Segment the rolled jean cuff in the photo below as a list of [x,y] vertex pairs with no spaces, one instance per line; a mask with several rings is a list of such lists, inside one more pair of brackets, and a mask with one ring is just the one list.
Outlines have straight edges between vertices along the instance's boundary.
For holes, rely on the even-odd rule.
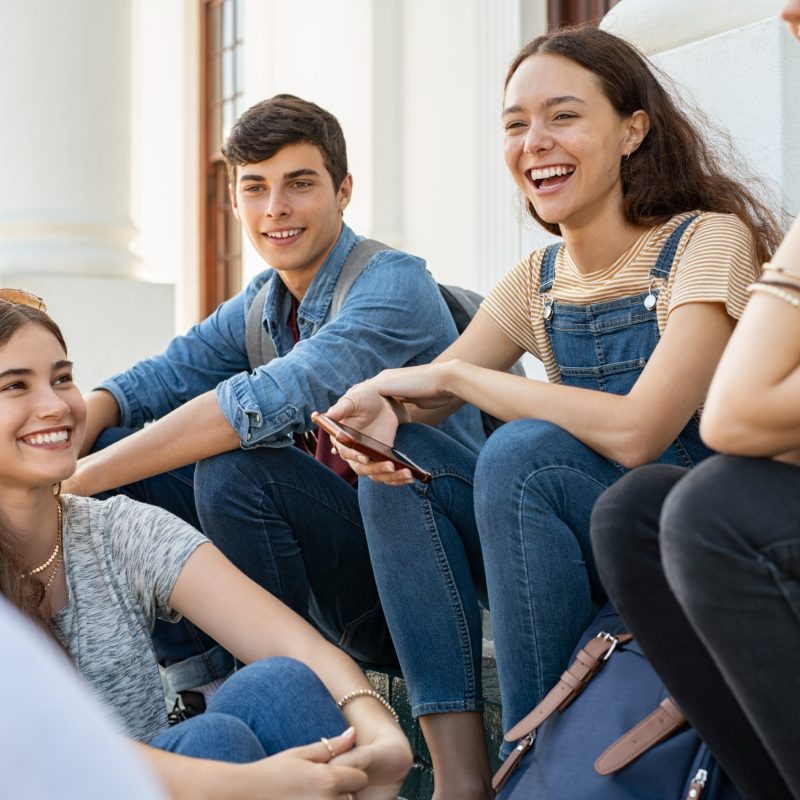
[[420,703],[412,706],[411,711],[414,718],[431,714],[461,712],[483,712],[484,708],[484,704],[482,700],[474,700],[471,701],[433,702],[427,703]]
[[233,657],[220,646],[215,646],[204,653],[193,656],[163,668],[163,673],[167,680],[171,690],[176,693],[201,686],[214,680],[225,678],[235,669],[235,663]]

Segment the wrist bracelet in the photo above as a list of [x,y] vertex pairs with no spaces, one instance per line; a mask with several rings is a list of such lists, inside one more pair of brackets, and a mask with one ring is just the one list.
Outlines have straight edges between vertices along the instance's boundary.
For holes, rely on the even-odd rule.
[[770,285],[767,281],[760,283],[755,283],[748,287],[748,291],[753,292],[768,294],[782,300],[795,308],[800,309],[800,297],[777,286]]
[[361,697],[370,697],[376,700],[383,705],[386,710],[391,714],[397,724],[401,724],[398,714],[388,701],[377,691],[370,689],[360,689],[347,694],[337,702],[337,706],[341,710],[350,702]]

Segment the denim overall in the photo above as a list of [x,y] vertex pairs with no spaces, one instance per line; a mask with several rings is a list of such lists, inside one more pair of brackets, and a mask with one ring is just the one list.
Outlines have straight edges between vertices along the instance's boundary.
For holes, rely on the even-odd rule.
[[[555,277],[555,260],[561,244],[548,246],[542,261],[540,294],[542,298],[546,329],[564,385],[625,395],[630,392],[660,339],[656,314],[657,293],[652,287],[656,280],[667,281],[682,234],[697,217],[693,216],[682,222],[666,241],[650,274],[651,288],[646,293],[583,306],[558,303],[547,298]],[[714,452],[702,443],[699,434],[699,420],[693,415],[679,436],[656,461],[687,467],[691,467]]]
[[[478,605],[488,595],[506,730],[528,713],[557,680],[598,605],[606,601],[594,563],[589,535],[591,510],[600,494],[628,472],[559,426],[533,416],[507,422],[491,435],[477,457],[439,430],[418,424],[401,425],[394,444],[433,473],[433,481],[398,488],[361,480],[359,500],[378,588],[407,683],[413,715],[481,710],[481,623]],[[548,334],[565,384],[621,394],[630,391],[659,340],[653,292],[582,307],[552,302],[549,296],[554,276],[555,246],[546,251],[542,266],[542,296]],[[699,439],[697,420],[692,419],[659,460],[689,466],[711,454]],[[668,240],[651,272],[651,284],[668,277],[679,242],[691,221],[687,219]]]

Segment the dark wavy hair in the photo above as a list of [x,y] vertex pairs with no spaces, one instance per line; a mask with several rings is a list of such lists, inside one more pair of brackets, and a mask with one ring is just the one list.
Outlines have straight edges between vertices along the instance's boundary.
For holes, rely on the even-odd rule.
[[[511,63],[506,77],[505,88],[523,61],[536,54],[558,55],[567,58],[596,75],[606,96],[619,115],[626,117],[642,109],[649,115],[650,129],[641,146],[620,164],[625,217],[630,223],[649,226],[662,223],[677,213],[694,210],[735,214],[752,231],[759,260],[767,261],[784,236],[775,215],[756,193],[723,172],[716,153],[687,115],[679,110],[656,76],[655,69],[634,46],[614,35],[596,28],[582,27],[563,29],[537,37],[522,47]],[[560,227],[539,218],[530,200],[526,200],[526,208],[533,218],[549,232],[560,235]]]
[[[24,586],[21,577],[30,567],[21,560],[0,521],[0,593],[4,596],[35,624],[49,633],[47,610],[44,606],[45,590],[44,584],[35,576],[31,576]],[[5,346],[16,332],[28,325],[35,324],[40,325],[53,334],[66,353],[66,344],[59,328],[53,320],[44,312],[25,306],[0,302],[0,347]]]
[[232,187],[236,182],[236,167],[256,163],[271,158],[284,146],[297,143],[309,143],[318,147],[337,191],[348,173],[346,146],[343,132],[336,117],[316,104],[289,94],[278,94],[249,108],[239,117],[222,148]]

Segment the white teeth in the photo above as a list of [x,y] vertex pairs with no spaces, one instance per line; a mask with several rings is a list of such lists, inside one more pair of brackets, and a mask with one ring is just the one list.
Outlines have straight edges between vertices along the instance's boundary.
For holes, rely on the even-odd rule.
[[270,233],[265,234],[270,238],[289,238],[296,235],[300,233],[302,229],[294,229],[292,230],[282,231]]
[[573,166],[559,165],[536,169],[532,169],[528,172],[531,180],[542,180],[548,178],[569,174],[571,174],[575,169]]
[[41,445],[67,441],[69,437],[69,431],[65,430],[61,430],[59,431],[47,432],[40,434],[35,434],[31,436],[25,437],[25,441],[30,444],[37,445]]

